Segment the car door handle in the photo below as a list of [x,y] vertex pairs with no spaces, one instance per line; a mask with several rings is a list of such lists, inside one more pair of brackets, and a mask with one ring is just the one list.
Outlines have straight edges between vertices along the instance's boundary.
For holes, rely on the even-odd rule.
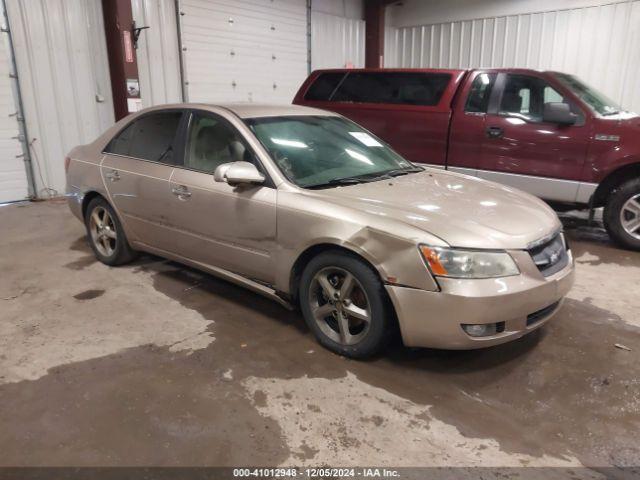
[[503,136],[504,134],[504,130],[500,127],[493,126],[489,126],[486,130],[487,137],[492,138],[499,138]]
[[106,178],[113,182],[118,181],[120,178],[119,172],[116,170],[112,170],[105,174],[105,176]]
[[181,200],[184,200],[190,197],[191,197],[191,193],[187,188],[187,187],[180,185],[182,186],[173,187],[171,191],[174,195],[178,196]]

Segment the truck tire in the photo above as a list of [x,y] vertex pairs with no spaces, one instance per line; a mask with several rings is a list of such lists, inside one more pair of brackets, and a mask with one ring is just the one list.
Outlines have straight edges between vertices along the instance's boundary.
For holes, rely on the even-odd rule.
[[603,218],[605,227],[610,236],[615,242],[624,247],[635,250],[640,250],[640,178],[636,178],[624,182],[611,193],[605,206]]

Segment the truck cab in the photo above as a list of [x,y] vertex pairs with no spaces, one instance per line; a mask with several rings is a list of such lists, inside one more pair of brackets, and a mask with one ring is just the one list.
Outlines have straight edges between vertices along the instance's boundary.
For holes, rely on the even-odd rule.
[[386,141],[408,160],[458,172],[505,184],[528,192],[556,205],[594,208],[604,206],[604,224],[612,238],[627,248],[640,249],[640,116],[627,112],[573,75],[558,72],[512,69],[443,70],[435,69],[339,69],[313,72],[297,93],[293,103],[322,108],[337,112],[359,123]]

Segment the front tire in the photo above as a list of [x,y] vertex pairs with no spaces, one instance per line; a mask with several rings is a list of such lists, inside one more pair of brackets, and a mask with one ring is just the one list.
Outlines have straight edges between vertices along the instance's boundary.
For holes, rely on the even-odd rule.
[[97,197],[91,200],[86,210],[85,221],[89,243],[97,259],[106,265],[113,266],[121,265],[132,261],[138,254],[130,247],[121,224],[115,212],[109,203],[103,197]]
[[302,273],[300,287],[300,306],[306,322],[320,344],[338,354],[353,358],[365,358],[380,352],[386,345],[390,337],[390,327],[394,319],[393,310],[383,285],[376,271],[363,261],[352,255],[337,251],[330,251],[321,254],[311,260]]
[[622,246],[634,250],[640,250],[640,178],[636,178],[623,183],[612,192],[605,207],[603,218],[605,227],[612,239]]

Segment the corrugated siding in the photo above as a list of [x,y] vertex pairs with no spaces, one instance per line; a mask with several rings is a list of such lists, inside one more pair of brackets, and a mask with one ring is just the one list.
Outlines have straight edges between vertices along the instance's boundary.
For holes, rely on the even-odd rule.
[[132,0],[133,17],[138,27],[145,26],[150,27],[141,33],[138,43],[137,58],[142,102],[144,107],[168,103],[180,102],[182,98],[180,79],[179,49],[176,22],[176,9],[174,0]]
[[640,112],[640,90],[637,85],[640,72],[640,0],[598,6],[509,16],[495,17],[403,28],[387,28],[385,47],[385,67],[475,68],[480,67],[520,67],[547,70],[557,70],[575,74],[629,109]]
[[11,61],[6,34],[1,34],[4,38],[0,39],[0,203],[25,199],[28,195],[28,185],[24,160],[20,157],[22,150],[20,143],[17,139],[19,132],[16,116],[16,106],[13,95],[12,81],[9,76],[11,72]]
[[185,79],[188,89],[188,100],[208,102],[247,101],[289,103],[307,74],[307,9],[305,0],[181,0],[181,24]]
[[101,6],[100,0],[7,0],[8,15],[15,49],[19,80],[22,92],[36,181],[38,196],[63,195],[65,190],[64,157],[74,146],[92,141],[114,121],[114,117]]
[[365,24],[364,20],[351,19],[313,11],[311,17],[311,57],[312,69],[331,68],[364,67]]

